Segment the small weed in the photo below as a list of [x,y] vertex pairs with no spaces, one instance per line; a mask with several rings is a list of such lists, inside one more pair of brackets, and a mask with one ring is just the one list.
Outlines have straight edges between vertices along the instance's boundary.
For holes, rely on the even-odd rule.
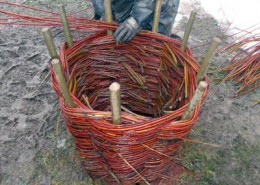
[[53,152],[47,153],[49,152],[43,153],[39,153],[36,161],[38,162],[38,176],[42,176],[48,174],[51,178],[51,184],[59,185],[60,184],[64,185],[64,184],[72,185],[70,184],[80,185],[87,184],[87,174],[82,168],[78,159],[76,152],[73,148],[72,143],[70,140],[63,149],[57,149],[52,153]]

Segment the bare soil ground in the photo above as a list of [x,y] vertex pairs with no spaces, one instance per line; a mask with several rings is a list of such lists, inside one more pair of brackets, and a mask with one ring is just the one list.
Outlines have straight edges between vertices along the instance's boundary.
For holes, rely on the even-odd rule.
[[[0,137],[0,184],[6,185],[63,184],[94,184],[86,172],[82,169],[69,134],[66,130],[60,113],[57,98],[50,84],[50,80],[46,77],[49,69],[50,59],[41,34],[41,27],[4,26],[0,25]],[[217,92],[213,93],[218,83],[213,80],[210,87],[210,92],[198,122],[191,133],[190,138],[202,142],[221,145],[222,147],[189,142],[185,142],[179,155],[183,166],[196,173],[197,177],[186,175],[182,177],[181,184],[249,184],[260,184],[259,170],[260,166],[260,105],[252,106],[260,97],[260,90],[256,91],[241,97],[233,97],[236,86],[228,82],[224,83]],[[191,47],[200,46],[193,50],[194,54],[200,62],[207,48],[204,44],[209,42],[215,36],[224,36],[223,27],[202,9],[197,1],[192,1],[193,5],[187,4],[182,4],[179,13],[184,16],[175,27],[174,32],[182,35],[187,21],[187,17],[192,9],[196,9],[198,13],[189,43]],[[67,11],[71,13],[83,8],[92,6],[90,1],[70,0],[41,1],[19,0],[11,0],[11,2],[23,3],[42,8],[56,10],[56,5],[62,2],[67,5]],[[228,61],[228,57],[217,55],[214,59],[210,71],[215,70]],[[52,28],[53,33],[57,47],[64,37],[60,28]],[[21,10],[0,4],[0,9],[19,11]],[[91,17],[93,13],[89,8],[87,12],[82,12],[83,16]],[[228,40],[223,40],[222,45],[226,44]]]

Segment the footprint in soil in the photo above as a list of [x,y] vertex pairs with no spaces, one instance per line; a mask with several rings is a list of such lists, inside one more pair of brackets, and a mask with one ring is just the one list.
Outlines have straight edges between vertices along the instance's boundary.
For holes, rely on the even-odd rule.
[[10,109],[18,111],[18,113],[21,113],[25,115],[33,115],[41,113],[45,108],[45,105],[43,101],[39,100],[37,100],[33,99],[29,100],[22,99],[15,101]]
[[6,49],[8,50],[4,50],[0,51],[0,58],[4,59],[1,61],[5,61],[3,60],[8,58],[9,59],[20,57],[19,56],[15,51],[10,50]]

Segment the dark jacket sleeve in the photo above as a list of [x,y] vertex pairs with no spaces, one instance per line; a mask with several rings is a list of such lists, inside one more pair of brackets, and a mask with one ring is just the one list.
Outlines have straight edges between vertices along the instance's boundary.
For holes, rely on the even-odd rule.
[[92,0],[93,8],[94,6],[95,15],[95,19],[98,20],[103,16],[104,16],[105,12],[104,7],[104,0]]
[[158,32],[165,35],[170,36],[173,25],[174,24],[178,9],[180,0],[164,0],[164,3],[163,3],[161,12],[159,24],[159,28]]
[[136,19],[136,20],[142,27],[146,27],[146,24],[153,18],[153,14],[155,7],[155,0],[135,0],[133,6],[132,10],[130,14],[130,16],[131,16]]
[[[180,0],[164,0],[162,6],[159,23],[159,28],[158,32],[165,35],[170,36],[173,24],[174,24],[178,9]],[[141,23],[143,29],[147,30],[151,30],[152,29],[153,19],[154,15],[155,1],[151,2],[150,6],[147,4],[141,4],[147,0],[143,1],[136,1],[136,6],[133,10],[133,15],[139,22],[140,20],[139,24]]]

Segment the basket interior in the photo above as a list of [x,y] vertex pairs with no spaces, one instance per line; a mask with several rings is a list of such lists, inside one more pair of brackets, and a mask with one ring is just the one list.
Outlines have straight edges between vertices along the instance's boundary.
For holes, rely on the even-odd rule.
[[183,64],[174,49],[172,45],[165,42],[160,43],[143,37],[143,44],[134,40],[130,43],[126,44],[118,44],[104,36],[95,39],[82,42],[80,47],[67,54],[67,61],[69,65],[70,77],[70,89],[77,98],[87,106],[92,109],[102,111],[110,111],[109,88],[110,84],[114,82],[119,82],[121,86],[121,98],[122,106],[130,111],[142,116],[153,117],[159,117],[163,115],[165,111],[171,111],[179,108],[184,96],[184,75]]

